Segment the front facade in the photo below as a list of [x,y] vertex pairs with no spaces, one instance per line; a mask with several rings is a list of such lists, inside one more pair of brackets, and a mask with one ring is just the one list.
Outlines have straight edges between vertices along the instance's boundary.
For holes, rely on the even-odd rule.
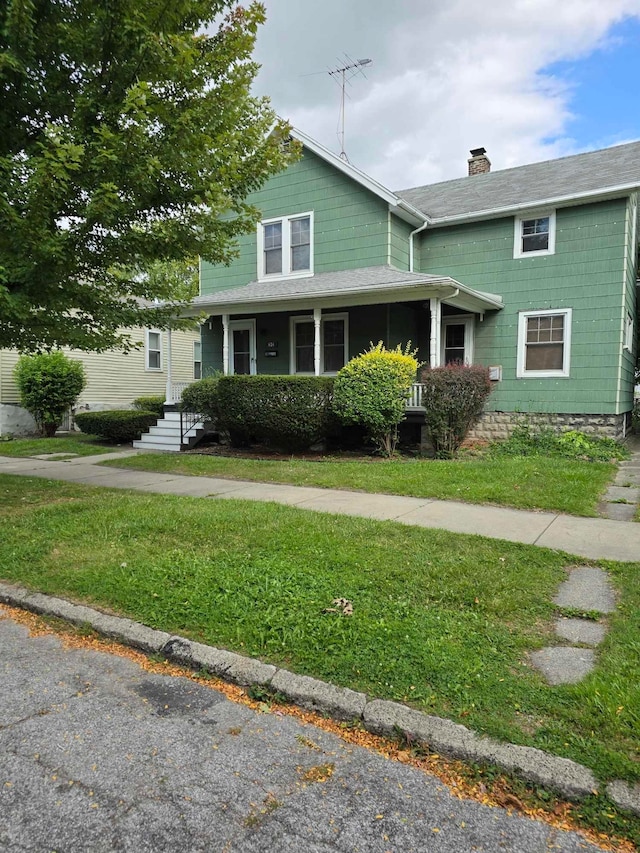
[[[499,434],[524,413],[531,419],[623,435],[632,409],[635,344],[637,259],[637,191],[640,186],[640,143],[498,172],[477,171],[478,152],[474,152],[468,178],[392,193],[297,131],[305,149],[301,160],[271,180],[250,199],[264,214],[255,234],[241,240],[239,257],[228,269],[201,264],[200,292],[191,311],[208,316],[202,327],[202,372],[334,374],[351,358],[379,339],[391,347],[411,341],[423,363],[433,366],[459,361],[490,366],[494,387],[481,430]],[[410,404],[420,411],[418,384]]]
[[[64,349],[65,354],[82,362],[88,382],[77,403],[76,411],[129,408],[136,397],[168,395],[172,388],[178,390],[202,376],[201,346],[199,329],[169,333],[160,329],[130,329],[132,341],[141,345],[127,354],[114,349],[101,353]],[[19,356],[16,350],[0,349],[0,435],[20,435],[33,433],[36,425],[30,414],[19,405],[19,394],[13,375]]]

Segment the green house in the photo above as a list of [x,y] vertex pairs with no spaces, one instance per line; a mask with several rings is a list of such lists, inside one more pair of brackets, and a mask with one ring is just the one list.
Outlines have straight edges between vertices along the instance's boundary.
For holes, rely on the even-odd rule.
[[[303,146],[303,157],[250,198],[263,214],[255,233],[241,240],[239,258],[226,268],[202,262],[199,294],[189,312],[207,316],[202,326],[202,373],[335,374],[346,361],[380,339],[389,347],[411,341],[423,362],[434,367],[457,361],[489,366],[494,390],[476,435],[499,436],[525,414],[532,421],[623,436],[630,423],[634,385],[638,256],[637,198],[640,187],[640,142],[492,173],[484,148],[472,151],[466,178],[393,192],[298,131],[293,132]],[[417,376],[409,408],[419,416],[421,387]]]

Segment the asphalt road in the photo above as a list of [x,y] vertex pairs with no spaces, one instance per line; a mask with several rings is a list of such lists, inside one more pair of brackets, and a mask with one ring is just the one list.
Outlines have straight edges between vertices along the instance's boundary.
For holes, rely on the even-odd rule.
[[302,851],[309,853],[372,851],[383,853],[494,851],[538,853],[599,850],[575,834],[556,830],[542,823],[452,796],[444,785],[416,769],[389,760],[288,716],[260,713],[230,701],[218,691],[183,678],[148,673],[129,659],[85,649],[65,649],[56,636],[30,637],[24,626],[0,617],[0,850],[9,853],[104,853],[111,851],[190,853],[194,851],[240,851],[244,853]]

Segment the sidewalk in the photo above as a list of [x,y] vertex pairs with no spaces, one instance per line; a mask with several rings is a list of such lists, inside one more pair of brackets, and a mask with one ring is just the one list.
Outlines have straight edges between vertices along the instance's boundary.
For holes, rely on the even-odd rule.
[[560,550],[590,559],[608,559],[622,561],[640,561],[640,524],[600,518],[582,518],[550,512],[532,512],[493,506],[399,496],[202,477],[177,475],[102,467],[97,462],[132,455],[137,451],[122,451],[117,453],[75,458],[63,461],[47,459],[0,457],[0,472],[10,474],[68,481],[113,488],[214,499],[235,499],[276,502],[307,510],[357,516],[429,528],[439,528],[458,533],[474,534]]

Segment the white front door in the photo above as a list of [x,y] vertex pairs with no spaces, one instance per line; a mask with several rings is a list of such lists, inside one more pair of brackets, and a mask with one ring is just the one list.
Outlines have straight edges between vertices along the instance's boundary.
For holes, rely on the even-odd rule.
[[241,320],[229,322],[229,372],[235,374],[256,374],[256,359],[255,320]]

